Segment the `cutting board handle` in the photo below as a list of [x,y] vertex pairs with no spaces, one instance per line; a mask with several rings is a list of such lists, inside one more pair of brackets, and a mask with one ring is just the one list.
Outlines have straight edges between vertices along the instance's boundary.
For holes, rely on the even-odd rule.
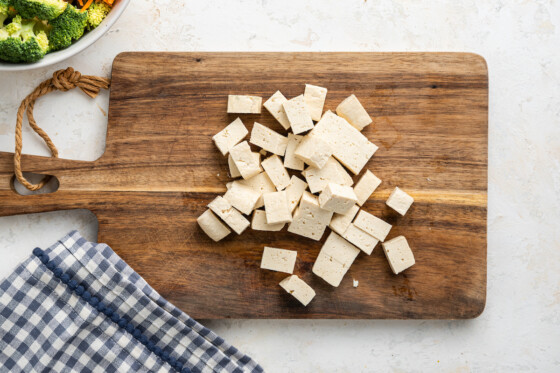
[[90,204],[90,199],[86,197],[87,191],[83,191],[69,190],[65,188],[65,177],[72,174],[72,171],[78,169],[93,169],[96,162],[80,161],[31,155],[22,155],[22,163],[24,171],[47,175],[52,175],[58,178],[59,182],[59,189],[55,192],[46,194],[28,195],[21,195],[15,191],[13,185],[14,179],[13,158],[14,154],[7,152],[0,152],[0,199],[3,203],[0,207],[0,216],[5,216],[32,213],[46,212],[50,211],[85,208],[89,210]]

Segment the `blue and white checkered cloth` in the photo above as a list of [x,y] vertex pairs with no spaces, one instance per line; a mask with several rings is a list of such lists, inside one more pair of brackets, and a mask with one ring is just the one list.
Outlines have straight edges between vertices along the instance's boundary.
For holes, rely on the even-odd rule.
[[74,231],[46,250],[34,249],[34,255],[25,261],[6,279],[0,283],[0,372],[245,372],[263,372],[262,368],[252,359],[194,320],[163,298],[106,245],[88,242]]

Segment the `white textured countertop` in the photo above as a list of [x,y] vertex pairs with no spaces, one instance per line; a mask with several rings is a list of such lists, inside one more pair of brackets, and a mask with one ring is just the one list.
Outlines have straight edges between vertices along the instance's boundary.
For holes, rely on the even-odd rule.
[[[560,371],[560,0],[429,1],[406,0],[286,1],[173,1],[135,0],[110,32],[84,53],[56,66],[34,71],[0,75],[0,151],[12,151],[16,110],[22,98],[56,69],[72,66],[87,74],[108,75],[113,58],[121,51],[138,50],[201,51],[466,51],[480,53],[488,62],[490,78],[490,117],[488,244],[488,289],[486,310],[479,318],[467,321],[244,321],[228,320],[205,323],[257,360],[269,372],[454,371]],[[105,92],[94,101],[77,91],[51,95],[37,103],[36,118],[57,145],[63,158],[92,160],[103,154],[108,96]],[[6,274],[37,245],[47,246],[72,228],[79,228],[88,239],[96,238],[96,220],[90,212],[74,211],[0,218],[0,278]],[[24,152],[48,156],[45,146],[27,128],[24,132]]]

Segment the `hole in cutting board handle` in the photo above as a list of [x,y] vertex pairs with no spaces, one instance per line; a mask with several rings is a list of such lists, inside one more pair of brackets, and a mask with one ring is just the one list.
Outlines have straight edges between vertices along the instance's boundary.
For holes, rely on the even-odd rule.
[[[48,194],[56,192],[59,188],[59,180],[54,175],[50,175],[51,177],[50,179],[44,187],[36,191],[31,191],[21,184],[14,175],[12,178],[12,185],[13,189],[17,194],[22,195],[27,195]],[[29,172],[23,172],[24,177],[31,183],[36,184],[41,181],[44,177],[49,175],[38,174]]]

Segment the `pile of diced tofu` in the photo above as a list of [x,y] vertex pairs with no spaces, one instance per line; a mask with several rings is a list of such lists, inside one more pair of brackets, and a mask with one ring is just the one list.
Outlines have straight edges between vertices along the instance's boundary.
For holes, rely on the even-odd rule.
[[[405,237],[401,236],[385,241],[391,229],[391,225],[361,208],[382,182],[369,170],[361,171],[378,148],[361,131],[373,121],[355,95],[351,95],[339,104],[335,113],[323,110],[328,89],[307,84],[303,94],[289,100],[278,90],[262,105],[262,97],[235,95],[228,96],[228,114],[260,114],[263,105],[288,133],[281,134],[255,121],[248,141],[244,140],[249,132],[239,117],[212,138],[222,156],[228,156],[229,173],[234,180],[227,184],[227,192],[208,203],[208,209],[198,219],[198,223],[204,232],[215,241],[221,240],[233,231],[240,236],[248,227],[260,231],[280,231],[288,224],[287,231],[317,241],[322,238],[327,227],[331,230],[314,264],[312,272],[334,287],[338,286],[360,252],[370,255],[380,241],[393,273],[398,274],[414,264],[415,259]],[[293,273],[298,251],[264,247],[261,268],[291,274],[278,284],[306,306],[313,298],[316,291]],[[405,215],[414,199],[397,186],[385,203],[401,215]],[[360,174],[358,182],[354,184],[352,175]],[[353,286],[358,287],[358,281],[354,280]]]

